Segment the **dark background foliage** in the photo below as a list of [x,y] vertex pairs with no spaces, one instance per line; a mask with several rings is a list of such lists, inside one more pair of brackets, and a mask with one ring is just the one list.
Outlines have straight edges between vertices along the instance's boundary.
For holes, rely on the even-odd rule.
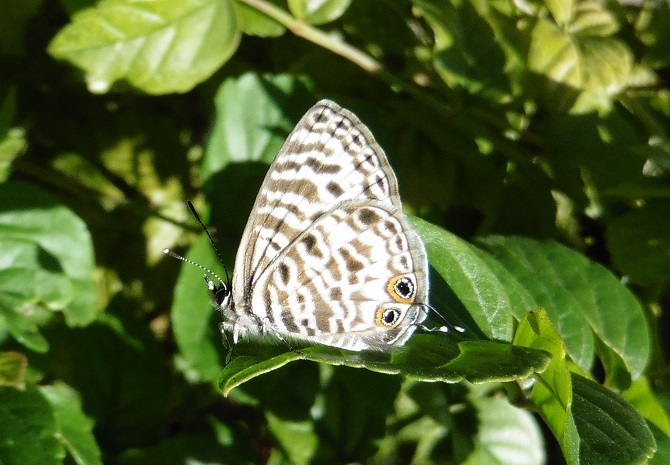
[[[419,0],[157,0],[142,2],[127,0],[0,0],[0,462],[8,464],[352,463],[411,464],[669,463],[670,459],[667,342],[668,279],[670,275],[670,167],[668,67],[670,60],[670,9],[662,2]],[[192,200],[209,226],[229,271],[248,215],[267,168],[295,123],[319,98],[328,98],[357,113],[385,150],[397,176],[404,204],[426,244],[431,260],[431,302],[450,323],[465,328],[465,334],[415,334],[404,348],[389,354],[349,354],[318,346],[292,351],[282,344],[242,343],[230,364],[199,270],[163,256],[162,248],[170,247],[222,274],[217,257],[184,203]]]

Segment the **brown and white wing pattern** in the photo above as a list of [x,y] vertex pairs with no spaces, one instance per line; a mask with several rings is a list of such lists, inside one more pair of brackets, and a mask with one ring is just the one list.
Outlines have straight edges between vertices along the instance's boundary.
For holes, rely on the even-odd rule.
[[330,101],[322,100],[306,113],[289,136],[266,175],[249,218],[236,259],[230,308],[224,308],[224,329],[233,331],[234,335],[276,333],[279,338],[286,336],[356,350],[371,348],[386,348],[402,344],[426,316],[428,299],[427,259],[423,243],[402,213],[396,180],[383,151],[370,132],[355,115]]

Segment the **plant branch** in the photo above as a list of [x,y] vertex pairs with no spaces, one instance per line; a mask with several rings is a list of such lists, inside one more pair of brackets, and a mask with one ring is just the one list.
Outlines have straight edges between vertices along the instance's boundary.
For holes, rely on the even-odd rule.
[[381,63],[366,53],[348,44],[336,36],[325,32],[297,19],[287,12],[264,0],[237,0],[265,14],[285,27],[297,36],[329,50],[355,64],[372,75],[384,80],[394,86],[430,105],[435,107],[435,100],[419,89],[385,70]]

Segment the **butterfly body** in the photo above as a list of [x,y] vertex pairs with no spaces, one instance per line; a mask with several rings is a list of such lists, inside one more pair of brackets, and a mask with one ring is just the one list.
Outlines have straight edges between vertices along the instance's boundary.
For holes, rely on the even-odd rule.
[[425,249],[418,235],[402,213],[396,180],[383,152],[367,128],[352,113],[325,99],[308,111],[288,137],[268,172],[257,197],[237,255],[232,285],[207,283],[223,313],[222,331],[231,332],[235,342],[241,337],[273,334],[282,339],[297,339],[358,351],[368,349],[386,350],[403,344],[428,314],[428,267]]

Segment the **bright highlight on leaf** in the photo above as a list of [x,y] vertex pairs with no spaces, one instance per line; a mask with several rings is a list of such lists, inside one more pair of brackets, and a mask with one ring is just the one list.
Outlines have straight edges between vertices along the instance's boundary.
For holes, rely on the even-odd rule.
[[67,60],[83,69],[90,91],[96,93],[106,93],[116,81],[125,80],[132,86],[150,94],[161,94],[175,92],[186,92],[209,77],[235,52],[240,39],[240,30],[235,6],[233,0],[162,0],[147,2],[139,2],[128,0],[103,0],[94,7],[75,13],[71,24],[61,30],[49,45],[49,52],[56,58]]

